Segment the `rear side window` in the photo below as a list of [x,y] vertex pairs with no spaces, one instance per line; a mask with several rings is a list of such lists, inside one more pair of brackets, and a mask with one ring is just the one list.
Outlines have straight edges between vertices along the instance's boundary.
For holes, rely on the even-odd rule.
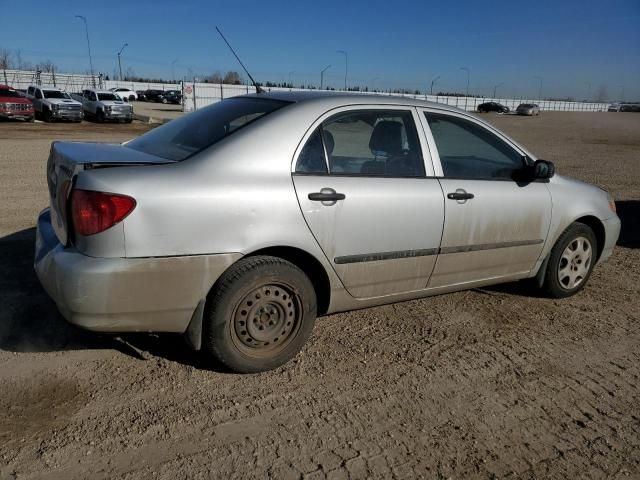
[[327,162],[330,174],[340,175],[397,177],[421,177],[425,175],[424,164],[414,121],[411,111],[376,110],[347,111],[332,117],[323,123],[309,139],[300,154],[296,164],[296,173],[326,173],[325,157]]
[[232,98],[222,101],[170,122],[147,133],[126,144],[129,148],[171,160],[180,161],[214,144],[243,127],[291,103],[284,101],[251,97],[253,98]]
[[296,165],[296,172],[300,173],[327,174],[327,166],[325,152],[322,138],[321,127],[318,127],[310,137],[300,153]]
[[521,170],[525,165],[523,156],[491,132],[476,123],[455,116],[429,113],[425,113],[438,150],[443,171],[445,177],[488,180],[495,179],[513,179],[515,173]]

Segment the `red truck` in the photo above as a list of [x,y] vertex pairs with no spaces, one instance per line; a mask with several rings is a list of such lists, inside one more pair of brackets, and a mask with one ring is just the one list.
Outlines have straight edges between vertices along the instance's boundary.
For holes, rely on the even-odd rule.
[[35,118],[35,114],[32,102],[28,99],[22,96],[14,89],[6,85],[0,84],[0,118],[15,119],[22,119],[31,122],[33,122]]

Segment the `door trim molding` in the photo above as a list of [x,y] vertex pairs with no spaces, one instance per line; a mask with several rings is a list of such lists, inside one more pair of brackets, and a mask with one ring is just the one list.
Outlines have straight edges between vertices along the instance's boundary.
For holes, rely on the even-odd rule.
[[494,243],[469,245],[424,249],[395,251],[374,253],[360,254],[340,256],[334,258],[334,263],[338,265],[343,264],[368,262],[429,256],[441,254],[447,254],[471,252],[485,250],[506,248],[535,245],[544,243],[544,239],[537,239],[535,240],[526,240]]
[[440,254],[460,253],[495,249],[535,245],[544,243],[544,239],[536,239],[534,240],[529,240],[515,241],[492,243],[484,244],[466,245],[458,246],[442,247],[438,250]]
[[409,258],[437,255],[439,248],[430,248],[428,249],[408,250],[361,254],[349,255],[337,257],[334,258],[334,263],[339,264],[356,263],[378,261],[385,260]]

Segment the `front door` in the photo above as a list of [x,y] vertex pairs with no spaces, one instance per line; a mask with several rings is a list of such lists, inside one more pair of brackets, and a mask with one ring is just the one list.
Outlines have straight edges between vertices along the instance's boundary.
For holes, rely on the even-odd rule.
[[445,198],[445,223],[439,256],[428,287],[437,287],[525,274],[530,272],[541,253],[549,230],[551,215],[551,195],[544,181],[523,181],[523,170],[527,162],[522,152],[485,126],[463,115],[423,111],[429,130],[426,135],[435,143],[441,171],[439,175]]
[[349,293],[358,298],[375,297],[425,288],[434,266],[442,232],[444,203],[441,188],[437,179],[433,177],[430,158],[425,168],[421,144],[424,140],[417,133],[415,108],[348,108],[328,118],[315,127],[303,142],[297,158],[293,180],[302,212],[311,231]]

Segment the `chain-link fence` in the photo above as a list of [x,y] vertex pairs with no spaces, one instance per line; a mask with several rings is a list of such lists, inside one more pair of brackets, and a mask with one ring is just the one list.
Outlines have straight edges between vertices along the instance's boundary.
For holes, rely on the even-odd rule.
[[[128,88],[132,90],[181,90],[183,94],[183,111],[192,111],[217,102],[227,98],[254,92],[254,87],[250,85],[237,85],[202,83],[183,81],[179,83],[155,83],[105,80],[102,75],[95,76],[78,74],[61,74],[53,72],[46,72],[15,70],[1,70],[0,81],[17,89],[25,89],[30,85],[41,85],[47,87],[55,87],[70,92],[79,92],[87,88]],[[445,96],[432,95],[392,94],[401,96],[441,103],[470,111],[476,110],[479,104],[491,101],[501,103],[514,111],[520,103],[534,103],[539,105],[541,111],[606,111],[610,103],[594,102],[579,102],[529,99]],[[266,91],[305,91],[301,89],[290,88],[262,87]],[[375,92],[362,92],[373,95],[392,95],[391,93]]]

